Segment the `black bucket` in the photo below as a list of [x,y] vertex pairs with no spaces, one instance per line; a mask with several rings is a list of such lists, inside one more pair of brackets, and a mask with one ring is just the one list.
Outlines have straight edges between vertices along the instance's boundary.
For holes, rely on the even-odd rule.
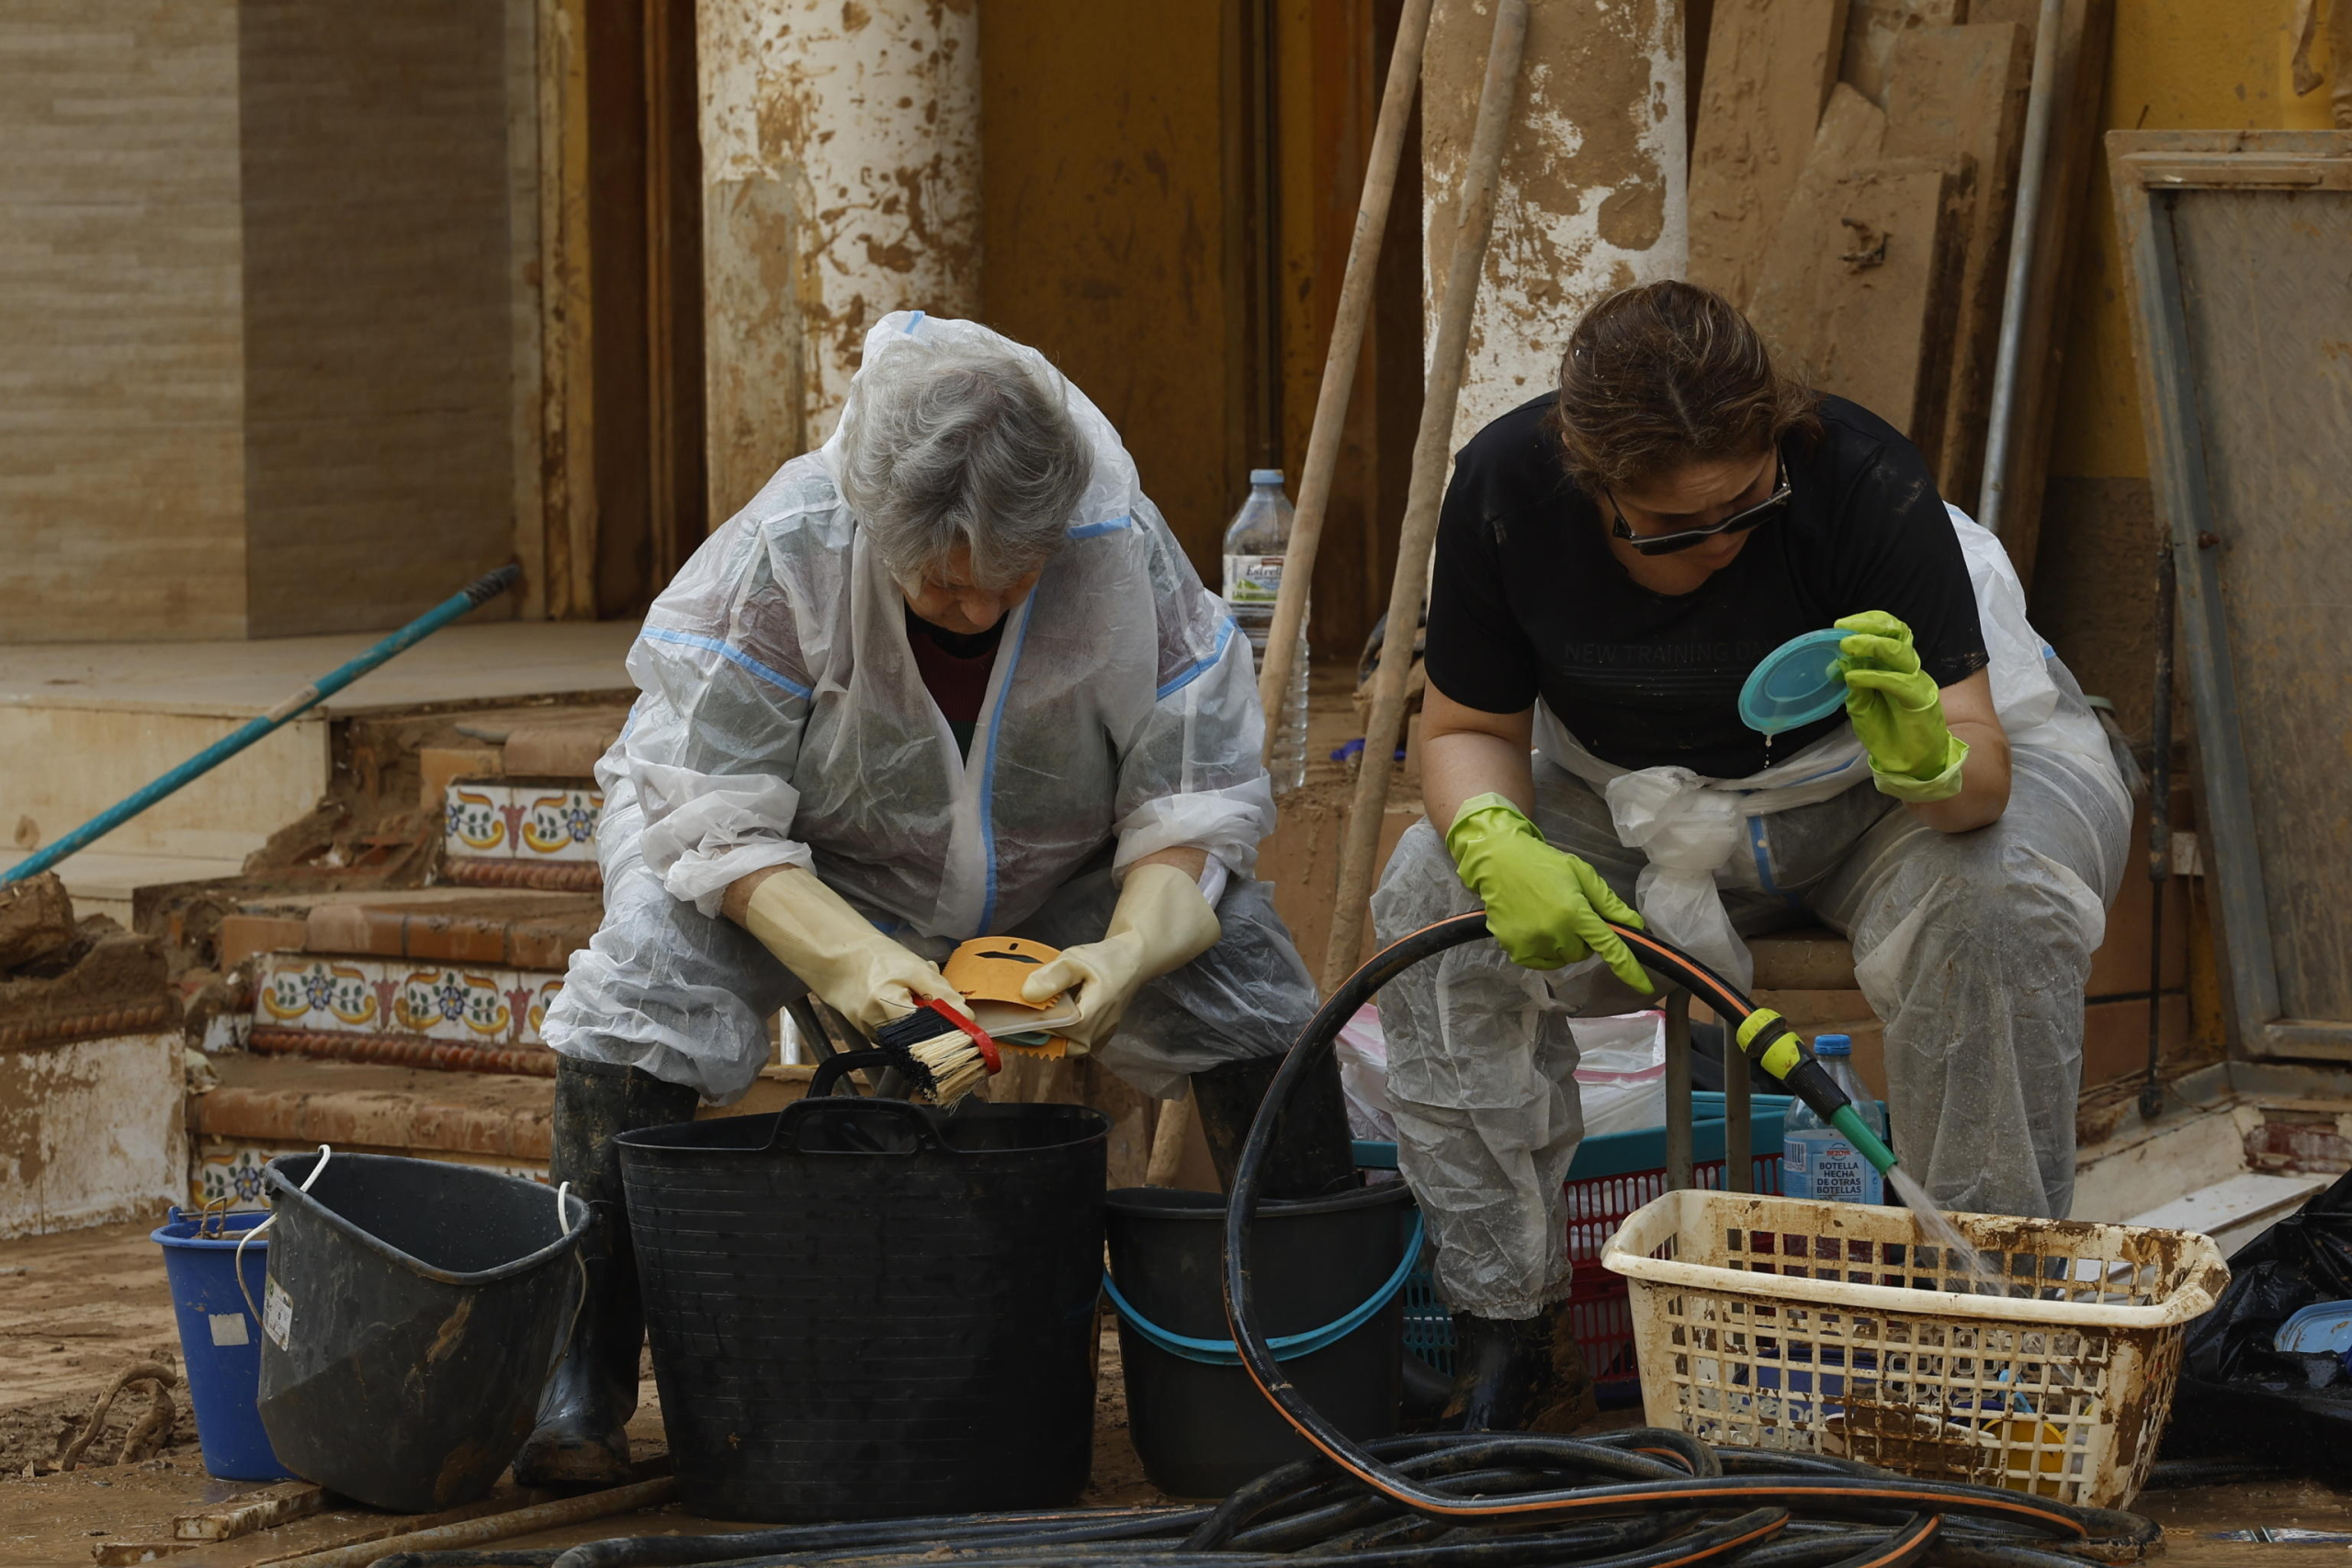
[[[1233,1358],[1222,1292],[1226,1201],[1218,1194],[1136,1187],[1107,1195],[1111,1274],[1121,1301],[1119,1331],[1131,1437],[1148,1478],[1164,1494],[1186,1498],[1221,1498],[1247,1481],[1310,1452]],[[1302,1394],[1342,1432],[1360,1440],[1388,1436],[1398,1427],[1404,1304],[1401,1285],[1419,1242],[1409,1190],[1401,1181],[1383,1183],[1324,1200],[1261,1202],[1253,1225],[1251,1264],[1261,1325]],[[1285,1353],[1282,1339],[1321,1330],[1330,1339],[1324,1347]]]
[[403,1513],[433,1512],[471,1502],[487,1494],[532,1430],[540,1392],[575,1311],[580,1276],[574,1255],[590,1211],[579,1197],[568,1197],[560,1225],[555,1191],[494,1170],[392,1156],[335,1154],[307,1193],[299,1190],[321,1156],[286,1156],[270,1161],[264,1174],[275,1209],[267,1256],[259,1389],[259,1415],[278,1459],[296,1474],[360,1502]]
[[618,1140],[654,1365],[681,1503],[703,1517],[788,1523],[1052,1506],[1070,1503],[1085,1486],[1091,1461],[1095,1310],[1101,1265],[1108,1119],[1082,1106],[965,1103],[951,1115],[886,1099],[829,1098],[798,1101],[778,1113],[709,1120],[630,1133]]

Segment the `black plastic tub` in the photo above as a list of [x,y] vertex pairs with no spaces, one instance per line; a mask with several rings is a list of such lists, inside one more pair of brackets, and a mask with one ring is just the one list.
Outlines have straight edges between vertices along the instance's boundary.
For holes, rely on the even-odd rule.
[[1091,1461],[1095,1309],[1101,1269],[1107,1118],[1079,1106],[966,1103],[951,1115],[896,1100],[834,1097],[797,1102],[778,1113],[709,1120],[630,1133],[618,1140],[657,1382],[682,1504],[704,1517],[778,1522],[859,1519],[1067,1505],[1084,1489]]
[[555,1191],[493,1170],[400,1156],[337,1153],[307,1194],[300,1190],[321,1156],[290,1155],[269,1161],[264,1176],[274,1205],[262,1314],[259,1415],[277,1456],[294,1473],[357,1501],[403,1513],[432,1512],[484,1496],[525,1442],[578,1297],[577,1243],[590,1218],[586,1203],[567,1196],[560,1224]]
[[[1236,1361],[1210,1364],[1161,1347],[1122,1314],[1119,1329],[1131,1437],[1148,1479],[1165,1494],[1186,1498],[1218,1498],[1274,1467],[1311,1453]],[[1254,1223],[1252,1269],[1261,1330],[1275,1340],[1332,1325],[1376,1297],[1398,1275],[1416,1216],[1407,1185],[1396,1180],[1322,1200],[1261,1202]],[[1191,1339],[1231,1345],[1221,1291],[1226,1202],[1219,1194],[1136,1187],[1107,1195],[1111,1276],[1128,1306],[1159,1330]],[[1395,1433],[1399,1420],[1404,1300],[1398,1290],[1357,1326],[1328,1346],[1284,1359],[1283,1370],[1316,1408],[1350,1437],[1365,1440]]]

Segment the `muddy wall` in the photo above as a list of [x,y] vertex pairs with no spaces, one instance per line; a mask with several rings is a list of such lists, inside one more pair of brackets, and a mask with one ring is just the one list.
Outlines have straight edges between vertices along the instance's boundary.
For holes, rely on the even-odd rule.
[[867,326],[902,307],[967,317],[979,307],[979,27],[972,0],[707,0],[698,9],[697,54],[701,80],[709,517],[715,525],[734,513],[785,459],[821,443],[833,426]]
[[[1489,420],[1553,386],[1567,333],[1585,310],[1615,289],[1682,274],[1688,252],[1682,11],[1676,0],[1641,0],[1603,7],[1574,0],[1531,0],[1525,50],[1453,445],[1456,449]],[[1424,69],[1422,171],[1427,318],[1431,321],[1443,294],[1494,11],[1471,0],[1438,0]]]
[[[2051,472],[2032,594],[2033,618],[2092,693],[2111,698],[2127,730],[2144,741],[2153,705],[2154,512],[2111,189],[2102,149],[2078,221],[2082,258],[2066,319]],[[2100,122],[2106,129],[2325,129],[2329,122],[2329,89],[2297,96],[2291,85],[2292,6],[2284,0],[2119,0]],[[2186,724],[2185,681],[2177,721]]]
[[0,337],[6,367],[0,423],[0,641],[146,637],[242,636],[245,596],[241,313],[243,299],[235,0],[193,0],[161,7],[138,0],[18,0],[0,32]]

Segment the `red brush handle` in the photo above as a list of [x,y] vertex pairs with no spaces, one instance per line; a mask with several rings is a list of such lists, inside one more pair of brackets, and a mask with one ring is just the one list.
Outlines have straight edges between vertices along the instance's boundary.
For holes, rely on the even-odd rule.
[[926,998],[920,1006],[935,1012],[968,1036],[973,1042],[989,1073],[993,1076],[1001,1070],[1001,1061],[1000,1049],[990,1036],[978,1026],[975,1021],[935,998]]

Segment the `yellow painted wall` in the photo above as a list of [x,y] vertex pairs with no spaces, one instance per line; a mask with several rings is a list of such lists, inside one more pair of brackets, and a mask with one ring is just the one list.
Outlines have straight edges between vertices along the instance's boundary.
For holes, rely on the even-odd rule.
[[[2109,129],[2328,129],[2328,88],[2298,99],[2290,85],[2294,0],[2118,0],[2102,124]],[[2050,470],[2055,476],[2144,479],[2148,473],[2109,184],[2102,148],[2081,220],[2085,225]],[[2326,71],[2323,42],[2312,62]]]

